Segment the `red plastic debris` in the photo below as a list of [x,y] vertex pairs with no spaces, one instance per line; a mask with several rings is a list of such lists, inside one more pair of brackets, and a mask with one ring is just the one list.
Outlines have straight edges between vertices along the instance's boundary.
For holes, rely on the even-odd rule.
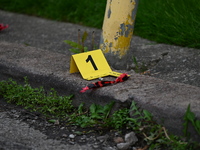
[[8,25],[0,24],[0,31],[5,29],[8,28]]
[[113,84],[126,81],[129,77],[126,73],[124,73],[120,75],[116,80],[112,81],[100,81],[90,84],[87,86],[83,88],[82,89],[80,92],[83,93],[88,90],[91,89],[97,88]]

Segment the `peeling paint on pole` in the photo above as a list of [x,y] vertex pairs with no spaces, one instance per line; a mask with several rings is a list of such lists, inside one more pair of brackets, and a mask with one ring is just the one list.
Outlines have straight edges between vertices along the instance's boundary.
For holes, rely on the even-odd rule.
[[[101,38],[100,47],[104,53],[104,54],[107,55],[108,62],[110,58],[112,59],[111,64],[112,66],[112,61],[115,61],[121,60],[125,58],[128,53],[132,36],[134,27],[134,23],[137,9],[138,1],[140,0],[107,0],[107,4],[105,14],[103,26],[102,30],[103,29]],[[113,58],[117,59],[113,60]],[[117,68],[119,67],[114,67]]]

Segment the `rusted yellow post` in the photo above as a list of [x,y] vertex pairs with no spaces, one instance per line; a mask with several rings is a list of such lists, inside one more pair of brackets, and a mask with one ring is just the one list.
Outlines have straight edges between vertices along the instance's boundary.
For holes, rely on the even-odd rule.
[[117,69],[129,69],[131,55],[129,51],[130,45],[131,40],[133,32],[135,19],[139,0],[107,0],[107,4],[104,19],[104,23],[103,23],[101,39],[100,43],[100,47],[104,53],[110,65]]

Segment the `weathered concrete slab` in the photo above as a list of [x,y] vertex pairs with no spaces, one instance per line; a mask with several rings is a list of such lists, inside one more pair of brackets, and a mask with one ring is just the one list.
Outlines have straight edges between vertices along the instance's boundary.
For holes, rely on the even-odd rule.
[[93,103],[101,104],[105,104],[111,101],[116,101],[116,108],[125,107],[129,106],[132,100],[137,102],[139,106],[150,111],[158,122],[163,123],[171,131],[178,134],[182,133],[183,116],[187,108],[188,104],[191,104],[192,111],[200,118],[200,88],[194,86],[178,83],[173,83],[159,79],[147,76],[136,74],[133,72],[128,72],[131,76],[128,81],[111,86],[101,88],[84,93],[80,93],[81,88],[92,82],[83,80],[79,73],[73,74],[69,74],[69,64],[70,56],[68,55],[57,53],[28,46],[4,42],[0,42],[0,66],[1,78],[11,77],[20,81],[22,81],[24,76],[28,76],[30,82],[36,85],[42,85],[47,88],[53,87],[60,91],[58,93],[67,95],[74,94],[74,104],[79,105],[82,101],[89,105]]
[[[70,46],[63,42],[65,40],[71,40],[77,42],[78,40],[78,28],[82,32],[87,31],[89,35],[87,40],[84,46],[91,48],[92,44],[91,43],[92,32],[95,31],[95,45],[98,47],[100,40],[101,30],[93,28],[86,27],[74,24],[54,21],[52,21],[45,19],[34,17],[13,13],[6,12],[0,10],[0,18],[1,22],[5,24],[9,24],[9,28],[5,30],[0,32],[0,41],[6,41],[12,43],[16,43],[35,47],[64,54],[71,55],[69,51]],[[163,44],[159,44],[136,36],[133,36],[131,44],[131,50],[136,58],[139,64],[143,64],[147,66],[151,71],[153,76],[164,80],[181,83],[188,84],[200,87],[200,72],[199,68],[200,64],[200,50],[197,49],[187,48],[176,46]],[[125,71],[128,66],[124,66]]]
[[200,87],[200,72],[199,68],[200,64],[200,51],[199,49],[195,49],[183,47],[169,45],[163,44],[157,44],[153,43],[155,44],[149,44],[138,46],[134,49],[135,56],[137,59],[139,63],[144,64],[148,67],[151,72],[151,76],[158,78],[173,82],[188,84]]

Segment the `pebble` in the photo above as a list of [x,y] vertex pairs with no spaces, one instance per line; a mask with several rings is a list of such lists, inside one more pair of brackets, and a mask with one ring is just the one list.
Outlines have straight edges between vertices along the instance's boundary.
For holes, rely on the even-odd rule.
[[114,142],[118,144],[119,143],[123,143],[124,141],[122,137],[114,137]]
[[117,148],[120,150],[127,150],[129,148],[130,144],[128,143],[119,143],[118,145],[117,143]]
[[93,148],[97,149],[98,147],[99,149],[99,145],[95,144],[94,143]]
[[119,132],[115,132],[115,135],[116,137],[120,135]]
[[68,136],[65,134],[63,134],[62,137],[65,138]]
[[87,141],[86,140],[87,136],[85,135],[84,135],[80,138],[79,142],[83,143]]
[[56,120],[54,124],[57,125],[59,125],[60,124],[59,120]]
[[63,130],[66,128],[64,127],[59,128],[62,130]]
[[35,116],[34,119],[36,120],[40,117],[37,116]]
[[69,137],[69,138],[74,139],[75,137],[75,135],[74,134],[70,134]]
[[109,136],[110,135],[105,134],[107,135],[97,137],[96,139],[100,141],[101,142],[103,142],[107,140]]
[[117,144],[117,148],[120,150],[127,150],[127,149],[138,141],[138,139],[135,134],[134,132],[131,132],[125,135],[125,142],[123,143],[119,143]]
[[125,135],[125,141],[126,143],[130,143],[131,145],[135,144],[138,140],[138,139],[135,134],[134,132],[131,132]]
[[73,141],[69,141],[70,144],[73,145],[76,143]]

